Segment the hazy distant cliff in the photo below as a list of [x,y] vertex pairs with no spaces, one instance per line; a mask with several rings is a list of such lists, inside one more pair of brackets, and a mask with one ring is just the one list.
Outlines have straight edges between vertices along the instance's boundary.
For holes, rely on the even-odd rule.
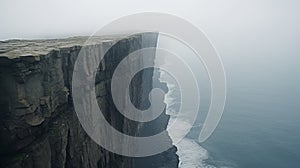
[[[176,167],[178,163],[175,147],[161,154],[149,157],[137,158],[124,157],[114,154],[102,148],[92,141],[81,127],[73,108],[72,93],[72,75],[75,61],[86,38],[71,38],[56,40],[35,40],[31,41],[15,40],[0,42],[0,140],[0,167],[34,167],[38,168],[49,167],[82,167],[86,168],[105,167]],[[111,98],[110,84],[112,75],[116,66],[127,55],[132,52],[145,47],[156,47],[157,33],[146,33],[127,37],[99,37],[97,45],[104,45],[123,38],[111,48],[102,61],[97,73],[96,84],[96,93],[99,106],[104,107],[102,111],[109,122],[117,129],[130,135],[138,135],[144,130],[151,130],[164,129],[168,121],[168,116],[164,115],[149,125],[130,121],[122,116],[116,109]],[[133,103],[141,107],[148,106],[143,97],[147,95],[152,86],[153,70],[146,70],[137,74],[132,83],[131,91]]]

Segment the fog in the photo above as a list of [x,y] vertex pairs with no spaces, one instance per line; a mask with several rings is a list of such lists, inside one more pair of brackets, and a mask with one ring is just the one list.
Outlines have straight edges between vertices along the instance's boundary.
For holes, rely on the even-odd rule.
[[[243,69],[245,73],[253,73],[258,72],[262,75],[268,76],[264,71],[278,71],[281,77],[289,76],[291,71],[295,71],[298,66],[300,50],[299,46],[300,42],[299,24],[300,16],[299,12],[300,2],[295,0],[288,0],[284,1],[274,0],[248,0],[244,1],[236,0],[230,0],[226,1],[218,0],[187,0],[183,1],[171,0],[166,0],[162,1],[158,0],[146,1],[135,0],[121,1],[112,0],[108,1],[90,0],[54,0],[50,1],[44,0],[29,0],[25,1],[15,0],[1,0],[0,5],[0,16],[1,20],[0,33],[0,40],[16,38],[21,39],[52,38],[56,38],[86,35],[90,35],[106,24],[117,18],[127,15],[142,12],[162,12],[176,15],[189,21],[203,31],[207,36],[215,47],[223,61],[226,71],[235,73],[239,73],[238,69]],[[244,80],[251,82],[250,77]],[[262,76],[262,80],[267,79]]]
[[[286,76],[291,70],[295,71],[298,65],[300,50],[299,46],[300,42],[299,24],[300,16],[299,12],[300,2],[296,0],[287,0],[283,1],[275,0],[247,0],[243,1],[237,0],[230,0],[226,1],[220,0],[186,0],[182,1],[174,0],[155,0],[149,1],[131,0],[123,1],[112,0],[108,1],[90,0],[28,0],[24,1],[18,0],[1,0],[0,5],[0,17],[1,21],[0,32],[0,40],[16,38],[21,39],[52,38],[58,38],[74,36],[90,35],[109,22],[122,16],[142,12],[162,12],[176,15],[189,21],[200,29],[205,33],[217,50],[220,56],[223,60],[226,71],[237,73],[236,69],[243,68],[246,73],[260,72],[263,76],[265,71],[278,71],[278,66],[281,66],[280,71],[280,76]],[[248,79],[250,83],[252,79]]]
[[180,1],[176,0],[166,0],[162,1],[158,0],[147,1],[133,0],[122,1],[118,0],[103,1],[95,0],[50,0],[28,0],[24,1],[16,0],[1,0],[0,5],[1,30],[0,39],[21,38],[51,38],[80,35],[89,35],[97,30],[102,26],[119,17],[134,13],[151,11],[152,12],[163,12],[176,15],[190,21],[208,34],[210,38],[214,39],[239,40],[244,40],[250,37],[253,41],[259,36],[263,36],[264,39],[268,38],[277,39],[288,40],[293,37],[299,28],[299,14],[298,9],[300,4],[297,0],[278,1],[270,0],[264,1],[254,0],[248,0],[244,1],[234,0],[225,1],[219,0],[212,1],[191,0]]
[[[287,0],[283,1],[275,0],[267,0],[263,1],[257,0],[230,0],[226,1],[220,0],[186,0],[182,1],[174,0],[155,0],[149,1],[131,0],[123,1],[112,0],[108,1],[90,0],[28,0],[24,1],[18,0],[1,0],[0,5],[0,17],[1,21],[0,32],[0,40],[16,38],[21,39],[52,38],[58,38],[74,36],[90,35],[109,22],[122,16],[142,12],[162,12],[176,15],[189,21],[203,31],[207,36],[215,47],[223,61],[226,71],[234,73],[240,73],[241,68],[245,74],[259,73],[261,80],[267,80],[269,75],[267,72],[276,72],[281,77],[291,76],[290,71],[295,72],[298,67],[300,48],[299,46],[300,42],[299,24],[300,16],[299,12],[300,2],[296,0]],[[246,80],[253,81],[250,76]]]

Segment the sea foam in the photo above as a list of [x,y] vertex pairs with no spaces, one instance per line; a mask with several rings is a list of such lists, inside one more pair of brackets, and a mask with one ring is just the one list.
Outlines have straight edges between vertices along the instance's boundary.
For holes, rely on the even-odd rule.
[[[176,153],[179,157],[179,163],[178,167],[183,168],[214,168],[214,166],[208,165],[204,163],[204,160],[208,159],[208,152],[195,141],[195,140],[187,138],[184,138],[176,144],[174,144],[177,148],[177,153]],[[171,116],[168,124],[168,128],[172,125],[177,116],[177,112],[172,106],[177,103],[174,94],[177,88],[175,84],[170,84],[167,80],[166,76],[167,74],[163,72],[161,72],[160,77],[160,81],[163,82],[167,83],[168,88],[169,90],[167,94],[166,93],[165,98],[164,100],[167,105],[166,109],[166,113]],[[184,132],[186,127],[191,127],[190,123],[187,122],[183,120],[177,118],[177,123],[180,123],[175,127],[179,129],[175,131],[180,135],[183,130]],[[175,140],[170,136],[173,141]]]

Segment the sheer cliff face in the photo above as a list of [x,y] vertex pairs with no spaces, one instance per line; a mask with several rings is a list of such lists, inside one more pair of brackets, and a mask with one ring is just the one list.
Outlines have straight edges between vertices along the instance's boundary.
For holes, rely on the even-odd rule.
[[[0,147],[0,167],[92,167],[137,167],[141,166],[148,167],[159,167],[163,166],[176,167],[178,162],[175,148],[158,155],[142,158],[131,158],[114,154],[102,148],[92,141],[82,128],[73,109],[71,88],[73,67],[79,52],[86,38],[69,38],[71,39],[55,40],[21,41],[16,40],[12,41],[0,42]],[[130,135],[139,135],[142,130],[151,130],[152,126],[154,130],[160,127],[165,128],[169,118],[165,115],[156,121],[156,125],[146,125],[130,121],[122,116],[116,109],[111,98],[110,84],[112,75],[116,66],[129,53],[144,47],[156,47],[157,33],[147,33],[124,38],[120,37],[99,37],[97,45],[102,45],[123,39],[110,49],[100,64],[95,84],[98,103],[107,120],[118,130]],[[137,74],[132,82],[130,91],[133,103],[142,107],[147,104],[142,97],[151,89],[153,72],[151,69]],[[154,165],[153,161],[158,161]]]

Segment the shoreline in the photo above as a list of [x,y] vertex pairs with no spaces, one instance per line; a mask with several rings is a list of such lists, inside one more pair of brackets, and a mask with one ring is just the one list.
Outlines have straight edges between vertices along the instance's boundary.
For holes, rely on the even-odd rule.
[[[178,164],[178,168],[189,168],[194,167],[198,168],[205,167],[213,168],[216,167],[212,165],[208,165],[203,162],[207,159],[208,159],[208,151],[198,144],[194,139],[189,139],[191,138],[184,137],[179,143],[175,144],[174,144],[172,139],[172,142],[175,147],[176,145],[177,150],[176,155],[178,156],[179,162]],[[170,126],[173,121],[176,117],[176,112],[173,111],[175,111],[171,106],[175,104],[176,102],[174,96],[171,95],[175,92],[176,92],[175,87],[176,89],[175,85],[169,84],[168,83],[164,77],[165,73],[161,73],[159,79],[162,82],[166,83],[168,88],[168,92],[165,96],[166,110],[166,114],[170,116],[169,122],[168,123],[168,127]],[[186,125],[189,124],[184,121],[182,121],[182,125]]]

